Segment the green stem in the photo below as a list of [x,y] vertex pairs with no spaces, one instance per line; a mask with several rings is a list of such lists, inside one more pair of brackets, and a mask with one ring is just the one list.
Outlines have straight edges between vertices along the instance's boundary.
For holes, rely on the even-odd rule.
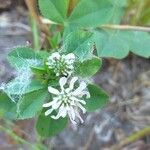
[[132,143],[133,142],[134,142],[146,136],[150,135],[150,126],[147,127],[131,135],[120,142],[119,144],[112,146],[111,150],[121,150],[123,146],[125,146]]
[[39,50],[40,48],[40,41],[39,30],[37,22],[34,18],[30,17],[31,19],[30,18],[31,22],[32,33],[33,39],[33,45],[34,49]]
[[13,132],[11,130],[4,127],[0,125],[0,131],[3,131],[4,132],[10,136],[16,141],[20,143],[28,145],[32,148],[34,149],[35,147],[30,143],[20,137]]
[[11,121],[7,120],[4,120],[5,124],[6,125],[1,126],[3,125],[0,125],[0,131],[2,131],[9,135],[9,136],[17,142],[23,144],[27,145],[33,150],[47,150],[47,147],[43,145],[43,144],[38,141],[37,140],[36,144],[29,143],[29,142],[19,136],[10,129],[8,128],[12,128],[13,124],[14,125]]

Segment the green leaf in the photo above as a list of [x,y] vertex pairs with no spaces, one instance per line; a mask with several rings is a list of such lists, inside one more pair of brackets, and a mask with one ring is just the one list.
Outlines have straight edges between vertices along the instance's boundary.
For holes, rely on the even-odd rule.
[[14,103],[12,107],[10,107],[10,108],[6,113],[5,111],[4,117],[11,120],[17,120],[17,112],[16,114],[17,110],[17,105]]
[[100,69],[102,64],[102,60],[96,57],[92,57],[92,58],[82,61],[84,62],[79,63],[79,64],[75,72],[76,74],[82,77],[89,77],[95,75],[93,74],[97,74],[95,73]]
[[120,59],[126,57],[130,51],[140,56],[146,57],[146,58],[150,57],[150,36],[149,34],[145,32],[135,31],[130,31],[112,30],[101,30],[100,32],[96,31],[94,37],[96,45],[98,56],[103,57],[112,57]]
[[37,121],[36,127],[38,134],[42,136],[46,137],[50,136],[48,137],[54,136],[58,134],[60,132],[66,127],[68,122],[67,118],[60,118],[56,120],[53,119],[49,116],[45,116],[44,112],[45,110],[44,108],[44,110],[40,115]]
[[[129,34],[130,38],[129,40],[127,37],[127,41],[130,46],[130,48],[131,52],[132,52],[138,55],[143,57],[148,58],[150,57],[150,34],[146,32],[139,32],[135,31]],[[132,37],[132,41],[131,39]]]
[[11,106],[12,108],[14,104],[15,105],[15,103],[13,103],[7,95],[7,94],[1,91],[0,92],[0,112],[4,113],[10,110]]
[[18,105],[19,109],[18,114],[18,119],[26,119],[34,117],[38,112],[42,110],[42,106],[48,94],[47,92],[47,88],[46,90],[40,90],[29,93],[24,95],[20,101],[19,101]]
[[93,46],[91,41],[92,39],[92,35],[94,35],[90,32],[87,32],[78,30],[78,31],[73,32],[68,35],[65,40],[64,43],[65,46],[64,47],[63,52],[68,53],[73,53],[81,60],[85,59],[91,56],[92,54],[92,46]]
[[120,0],[122,1],[118,0],[110,0],[111,3],[116,6],[121,7],[127,7],[128,5],[128,0]]
[[46,85],[42,83],[37,80],[31,80],[31,82],[21,82],[17,79],[15,79],[10,82],[6,84],[6,88],[3,90],[9,95],[21,95],[29,93],[35,91],[42,89],[45,89]]
[[48,51],[47,49],[47,51],[45,50],[43,51],[38,51],[38,53],[39,57],[43,59],[44,60],[48,58],[50,54]]
[[14,49],[8,54],[8,60],[12,66],[13,66],[18,69],[22,68],[26,69],[28,68],[32,65],[36,65],[42,63],[42,59],[39,53],[34,51],[34,50],[28,47],[18,47]]
[[18,47],[16,48],[15,48],[10,52],[8,56],[11,57],[19,57],[25,59],[32,59],[36,57],[39,55],[36,56],[36,53],[32,48],[28,47]]
[[111,4],[112,2],[112,7],[110,15],[110,21],[108,21],[112,24],[120,24],[126,10],[126,8],[128,5],[128,0],[110,0]]
[[0,116],[5,117],[11,119],[16,119],[17,115],[16,117],[16,104],[13,102],[11,100],[7,95],[7,94],[1,91],[0,92]]
[[51,38],[49,38],[49,42],[53,50],[54,49],[58,48],[58,47],[61,40],[61,34],[62,33],[59,32],[55,33],[55,35]]
[[30,67],[33,73],[38,74],[45,74],[47,71],[45,66],[36,66],[38,67],[34,66],[32,66]]
[[100,109],[106,105],[108,101],[109,97],[106,92],[99,87],[93,84],[89,84],[88,87],[88,89],[90,93],[90,97],[91,98],[87,99],[85,107],[87,110],[87,111],[91,112],[89,111],[95,111],[96,109]]
[[80,32],[77,30],[82,30],[80,28],[75,25],[71,24],[69,25],[65,26],[63,33],[63,38],[67,40],[67,38],[69,38],[72,33],[73,31],[75,35],[75,32]]
[[47,88],[46,86],[48,86],[44,84],[37,80],[31,80],[30,84],[29,84],[24,93],[25,94],[35,91],[41,90]]
[[38,0],[39,4],[39,8],[41,12],[44,17],[49,19],[57,23],[63,23],[65,21],[67,14],[68,7],[69,1],[70,0]]
[[121,0],[123,2],[120,2],[120,0],[85,0],[80,0],[77,5],[74,9],[68,20],[70,24],[75,24],[76,26],[85,27],[92,27],[103,24],[110,23],[119,23],[124,12],[124,8],[126,3],[124,2],[127,0]]

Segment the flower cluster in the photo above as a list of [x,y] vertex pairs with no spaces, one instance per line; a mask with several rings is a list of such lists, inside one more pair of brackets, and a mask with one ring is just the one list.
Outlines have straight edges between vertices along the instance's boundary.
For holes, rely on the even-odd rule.
[[53,69],[57,77],[58,76],[62,75],[65,76],[70,75],[72,74],[74,70],[74,66],[73,66],[75,59],[75,55],[72,53],[70,53],[66,55],[62,55],[62,56],[57,52],[54,53],[50,56],[48,58],[48,62],[47,60],[46,65],[48,65],[48,68]]
[[[81,109],[84,114],[86,111],[86,110],[84,106],[86,103],[84,99],[85,98],[89,98],[90,96],[89,92],[88,92],[86,83],[83,81],[79,82],[78,77],[72,77],[71,75],[73,74],[74,70],[75,55],[72,53],[66,55],[62,55],[62,57],[58,52],[55,52],[48,58],[48,62],[46,63],[50,69],[53,69],[56,74],[56,76],[64,76],[59,79],[60,90],[56,89],[51,86],[48,87],[48,91],[53,95],[52,101],[49,102],[43,105],[43,107],[49,107],[49,109],[45,112],[45,116],[51,115],[51,118],[55,119],[59,119],[60,117],[64,118],[68,115],[72,123],[76,124],[76,119],[79,119],[82,124],[83,120],[80,115],[79,112]],[[53,111],[58,112],[56,116],[51,114]]]
[[[88,98],[90,97],[89,93],[86,89],[86,83],[82,81],[79,85],[78,88],[75,89],[75,84],[78,80],[78,77],[73,77],[71,80],[69,85],[67,85],[67,80],[69,80],[65,77],[61,77],[59,81],[60,87],[60,91],[50,86],[48,87],[48,91],[53,94],[55,95],[52,101],[43,105],[43,107],[51,107],[45,113],[46,116],[52,113],[53,111],[58,109],[58,113],[56,116],[52,115],[51,117],[54,119],[59,119],[57,118],[63,117],[63,118],[67,116],[68,115],[72,123],[77,123],[75,122],[76,116],[82,123],[83,121],[78,111],[79,111],[80,108],[84,114],[86,111],[86,109],[82,106],[86,104],[85,100],[82,99],[83,96],[87,96],[85,97]],[[66,88],[64,87],[67,86]]]

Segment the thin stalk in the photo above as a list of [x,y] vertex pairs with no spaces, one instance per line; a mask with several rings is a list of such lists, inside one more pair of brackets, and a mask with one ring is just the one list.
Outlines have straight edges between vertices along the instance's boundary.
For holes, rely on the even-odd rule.
[[31,19],[30,18],[31,22],[31,26],[33,39],[33,45],[34,49],[39,50],[40,48],[40,37],[39,33],[40,35],[38,25],[36,20],[32,17],[30,17]]
[[131,143],[136,141],[146,136],[149,136],[150,134],[150,126],[147,127],[131,135],[123,140],[118,144],[111,147],[111,150],[121,150],[122,148],[123,147],[129,144],[131,144]]
[[96,28],[101,29],[101,28],[108,29],[112,29],[125,30],[132,30],[137,31],[150,32],[150,27],[137,26],[123,25],[115,25],[105,24],[107,25],[102,25],[99,27]]
[[[31,143],[27,141],[21,137],[16,134],[16,133],[11,130],[12,129],[14,125],[16,126],[13,122],[9,120],[5,119],[3,119],[4,123],[3,127],[1,124],[0,127],[0,131],[2,131],[9,135],[9,136],[17,142],[23,144],[27,145],[33,150],[48,150],[48,148],[43,144],[42,143],[42,142],[38,140],[38,137],[35,143]],[[20,129],[21,132],[25,134],[27,135],[25,136],[30,136],[30,135]]]
[[0,131],[3,131],[4,132],[10,136],[16,141],[22,144],[28,145],[34,150],[35,150],[36,147],[32,144],[28,142],[22,138],[17,135],[9,129],[5,128],[5,127],[0,125]]

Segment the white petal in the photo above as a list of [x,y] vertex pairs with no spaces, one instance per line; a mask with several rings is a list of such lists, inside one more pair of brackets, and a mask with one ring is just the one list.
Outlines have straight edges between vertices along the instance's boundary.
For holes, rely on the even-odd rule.
[[62,118],[66,117],[67,113],[67,111],[64,106],[63,104],[59,109],[58,113],[56,116],[52,115],[54,116],[50,116],[52,117],[50,118],[57,119],[61,117],[64,117]]
[[59,76],[61,74],[57,73],[56,72],[56,76]]
[[62,102],[63,101],[59,101],[59,102],[54,103],[52,106],[53,109],[58,109]]
[[65,106],[64,108],[64,104],[60,109],[61,116],[63,117],[63,118],[67,116],[67,110]]
[[76,113],[76,115],[80,120],[82,124],[84,122],[79,113],[78,112],[77,110]]
[[73,70],[74,68],[74,66],[72,65],[68,65],[67,68]]
[[75,125],[78,123],[76,122],[69,117],[71,122]]
[[56,95],[59,95],[60,93],[58,90],[50,86],[49,85],[48,90],[49,92]]
[[49,107],[56,103],[58,103],[56,102],[60,99],[58,98],[53,98],[53,100],[51,102],[43,104],[43,107]]
[[83,100],[77,99],[78,98],[71,96],[73,97],[70,97],[71,100],[79,102],[85,105],[87,103]]
[[84,114],[86,111],[86,110],[80,103],[76,103],[77,105],[82,111]]
[[47,103],[43,104],[43,107],[50,107],[52,104],[52,102]]
[[66,88],[65,91],[66,93],[70,93],[71,88],[70,90],[70,88]]
[[64,74],[62,75],[67,76],[68,71],[67,73],[67,71],[62,73]]
[[64,55],[61,55],[61,58],[64,59],[66,55],[62,54]]
[[73,65],[75,60],[72,59],[68,59],[65,61],[68,66],[71,65]]
[[60,114],[55,115],[57,116],[52,115],[51,118],[55,119],[56,120],[60,118],[61,117]]
[[85,95],[86,95],[86,98],[90,98],[90,93],[87,91],[83,91],[77,96],[81,98],[82,97]]
[[72,106],[76,106],[75,101],[70,101],[69,105],[70,104]]
[[73,72],[74,71],[67,71],[68,75],[69,78]]
[[50,56],[52,59],[57,58],[55,59],[60,59],[60,54],[57,52],[54,53]]
[[74,107],[70,107],[70,111],[69,112],[72,119],[73,120],[75,120],[75,112],[73,108]]
[[45,112],[45,116],[47,116],[52,113],[53,109],[50,109]]
[[75,120],[75,115],[76,117],[75,110],[74,111],[73,107],[69,107],[68,110],[68,115],[70,120],[73,124],[77,124]]
[[82,92],[86,87],[87,86],[85,82],[81,82],[79,87],[74,91],[71,93],[76,96],[77,96],[82,93]]
[[87,91],[85,91],[86,98],[90,98],[90,93]]
[[50,69],[54,68],[52,66],[48,66],[49,70]]
[[72,53],[70,53],[66,55],[65,57],[66,61],[68,59],[73,59],[74,60],[75,59],[75,55]]
[[64,85],[66,84],[67,80],[67,78],[65,77],[61,77],[59,81],[59,83],[62,91],[63,89],[64,91]]
[[85,89],[87,85],[86,84],[86,83],[82,81],[80,84],[80,87],[79,85],[80,90],[81,90]]
[[70,82],[70,84],[69,88],[72,90],[74,87],[75,82],[78,80],[78,77],[73,77]]
[[74,119],[71,117],[73,117],[69,111],[68,115],[70,120],[73,124],[77,124],[74,117]]

